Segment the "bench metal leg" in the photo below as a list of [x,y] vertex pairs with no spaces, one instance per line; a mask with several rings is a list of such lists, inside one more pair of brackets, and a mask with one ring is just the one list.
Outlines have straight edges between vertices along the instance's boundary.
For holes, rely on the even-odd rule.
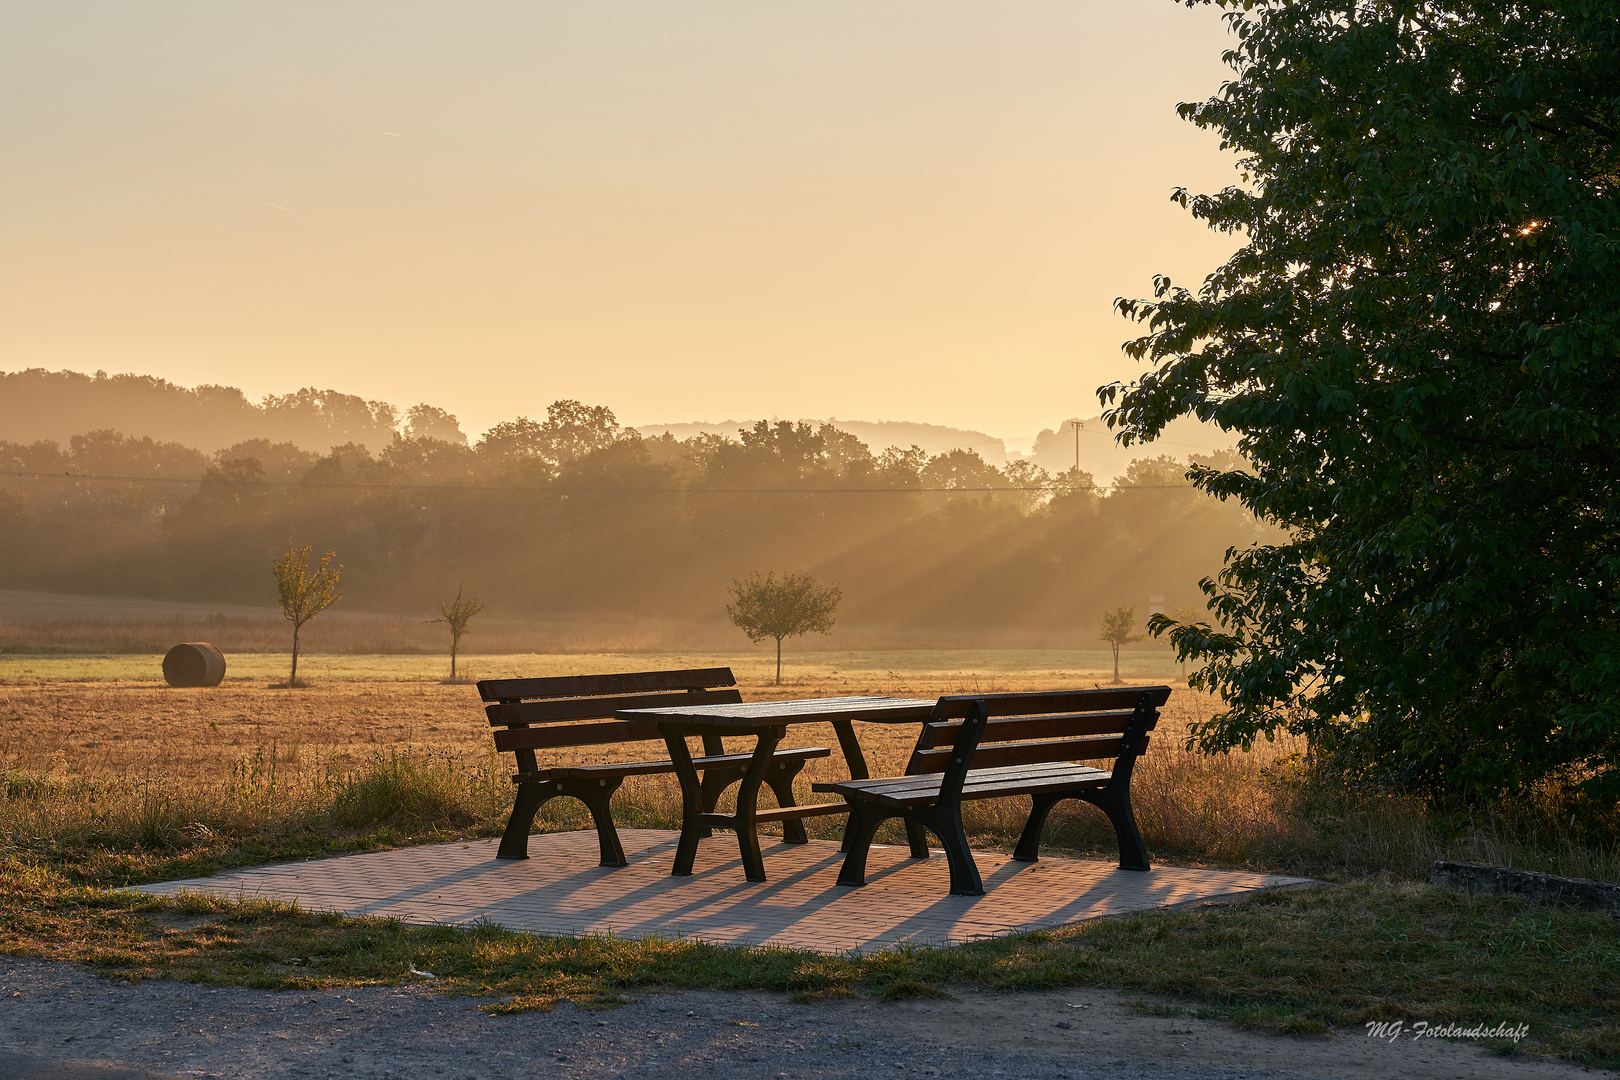
[[911,859],[927,859],[931,855],[927,840],[926,831],[922,825],[908,818],[905,822],[905,828]]
[[892,817],[903,816],[908,824],[935,833],[946,853],[950,875],[950,892],[955,895],[984,895],[982,880],[969,847],[961,817],[959,804],[945,807],[935,806],[905,813],[886,811],[869,802],[855,801],[852,806],[847,852],[836,884],[854,887],[864,885],[867,858],[872,840],[882,822]]
[[878,828],[888,818],[896,815],[882,810],[875,805],[864,801],[853,801],[849,824],[846,828],[845,850],[846,854],[836,883],[842,886],[859,887],[865,884],[865,869],[870,846]]
[[544,802],[557,793],[544,783],[528,783],[518,785],[513,810],[502,836],[496,858],[504,860],[522,860],[527,858],[527,843],[534,819]]
[[939,837],[947,857],[950,876],[950,892],[954,895],[984,895],[983,884],[965,834],[959,802],[944,806],[934,806],[917,813],[918,820]]
[[1050,810],[1063,799],[1072,798],[1095,806],[1106,814],[1115,830],[1120,856],[1120,869],[1144,871],[1151,869],[1145,844],[1135,821],[1127,787],[1110,785],[1100,789],[1039,794],[1035,796],[1031,813],[1012,857],[1016,861],[1037,862],[1041,833]]
[[628,864],[611,815],[610,799],[622,783],[622,777],[595,781],[558,782],[559,794],[572,796],[585,803],[591,814],[598,834],[601,866],[620,867]]
[[1033,863],[1037,862],[1041,836],[1045,822],[1052,807],[1064,798],[1072,796],[1064,793],[1042,793],[1033,795],[1033,806],[1012,857],[1016,861]]
[[1108,816],[1115,830],[1120,853],[1120,869],[1147,871],[1150,867],[1147,851],[1132,811],[1128,787],[1111,784],[1099,791],[1079,793],[1075,796],[1098,807]]
[[595,781],[553,781],[519,785],[513,812],[503,833],[496,858],[507,860],[520,860],[528,858],[527,845],[535,817],[544,804],[554,798],[565,796],[580,799],[591,813],[599,839],[600,866],[620,867],[628,864],[611,815],[610,800],[622,783],[622,778]]

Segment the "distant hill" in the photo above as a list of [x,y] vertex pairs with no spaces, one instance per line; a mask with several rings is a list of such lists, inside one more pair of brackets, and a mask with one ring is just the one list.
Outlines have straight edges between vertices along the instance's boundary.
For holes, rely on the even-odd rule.
[[[1008,457],[1003,440],[983,432],[933,424],[901,421],[853,421],[833,418],[826,420],[806,420],[813,425],[827,423],[858,438],[876,454],[891,446],[906,448],[916,444],[932,456],[960,448],[973,448],[985,461],[1000,466]],[[757,421],[727,421],[717,422],[690,422],[643,425],[636,429],[644,436],[657,437],[669,431],[676,439],[684,440],[700,434],[717,434],[736,439],[739,429],[752,428]]]

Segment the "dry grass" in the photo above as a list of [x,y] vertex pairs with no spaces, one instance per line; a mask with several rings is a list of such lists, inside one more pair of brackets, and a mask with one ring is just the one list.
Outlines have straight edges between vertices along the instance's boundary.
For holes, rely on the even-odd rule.
[[[289,843],[329,848],[390,843],[411,836],[498,832],[510,801],[509,762],[494,755],[476,691],[470,686],[371,680],[323,683],[307,691],[272,691],[262,683],[235,683],[211,690],[173,690],[131,680],[82,683],[35,682],[0,687],[0,773],[11,796],[0,804],[0,846],[82,851],[86,879],[110,881],[264,856]],[[1290,743],[1262,744],[1253,753],[1204,756],[1181,749],[1187,724],[1211,713],[1213,700],[1179,687],[1132,785],[1138,819],[1155,859],[1180,863],[1268,869],[1335,879],[1367,874],[1422,877],[1434,858],[1460,858],[1612,880],[1618,868],[1613,854],[1572,845],[1531,814],[1517,820],[1438,820],[1405,800],[1328,798],[1295,782]],[[876,693],[931,697],[942,693],[1041,689],[1093,684],[1095,673],[895,672],[845,665],[843,670],[814,670],[781,687],[744,675],[745,699]],[[616,816],[626,826],[673,827],[679,819],[679,793],[672,776],[630,778],[618,794]],[[1109,856],[1115,843],[1104,817],[1090,808],[1066,802],[1049,822],[1048,849]],[[976,846],[1006,849],[1017,839],[1028,801],[1013,798],[969,805],[967,825]],[[869,724],[857,727],[874,775],[900,771],[916,734],[913,727]],[[576,764],[645,757],[649,744],[571,750],[550,760]],[[818,801],[808,784],[846,775],[837,752],[810,764],[799,781],[799,801]],[[539,828],[586,828],[586,811],[568,799],[548,803]],[[838,745],[829,726],[793,728],[793,745]],[[822,818],[805,823],[814,835],[836,836],[840,819]],[[527,658],[535,673],[569,667],[569,658]],[[747,750],[749,740],[729,740],[728,750]],[[898,826],[891,823],[885,842],[899,842]],[[603,670],[594,656],[582,668]]]

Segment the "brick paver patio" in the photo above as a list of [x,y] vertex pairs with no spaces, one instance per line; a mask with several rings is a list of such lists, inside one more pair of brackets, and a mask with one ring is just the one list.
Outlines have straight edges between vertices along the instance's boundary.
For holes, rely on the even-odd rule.
[[423,846],[242,870],[210,877],[140,886],[138,891],[169,896],[182,890],[295,901],[306,909],[385,916],[416,924],[462,924],[485,920],[516,930],[546,934],[681,935],[724,944],[772,945],[830,953],[876,949],[902,942],[937,944],[955,943],[1115,914],[1233,896],[1268,887],[1304,884],[1308,880],[1253,873],[1159,866],[1148,872],[1123,871],[1110,862],[1047,857],[1034,864],[1014,863],[1003,853],[976,853],[987,894],[980,897],[950,896],[944,854],[913,863],[904,847],[872,847],[866,887],[849,890],[834,884],[842,854],[832,840],[795,845],[765,843],[766,883],[747,883],[730,833],[702,842],[693,876],[678,879],[669,874],[677,839],[675,832],[625,829],[620,834],[630,865],[620,868],[600,868],[595,831],[534,835],[528,861],[497,861],[495,839]]

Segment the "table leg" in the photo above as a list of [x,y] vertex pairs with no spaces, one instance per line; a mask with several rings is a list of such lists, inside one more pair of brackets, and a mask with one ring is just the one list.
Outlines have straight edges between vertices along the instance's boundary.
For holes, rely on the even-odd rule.
[[702,784],[683,735],[679,733],[660,729],[682,791],[682,828],[673,867],[671,872],[673,876],[689,876],[692,872],[699,839],[706,831],[699,821],[703,811]]
[[738,836],[740,852],[747,880],[763,883],[766,879],[755,820],[759,790],[774,759],[774,751],[786,734],[785,727],[760,728],[757,745],[737,795],[736,829]]
[[858,780],[869,778],[868,767],[853,729],[853,722],[848,719],[833,720],[832,723],[851,779]]
[[[869,778],[868,766],[853,729],[853,721],[846,719],[832,721],[849,774],[850,779],[858,780]],[[848,852],[855,824],[855,819],[852,814],[847,820],[841,843],[841,850]]]

